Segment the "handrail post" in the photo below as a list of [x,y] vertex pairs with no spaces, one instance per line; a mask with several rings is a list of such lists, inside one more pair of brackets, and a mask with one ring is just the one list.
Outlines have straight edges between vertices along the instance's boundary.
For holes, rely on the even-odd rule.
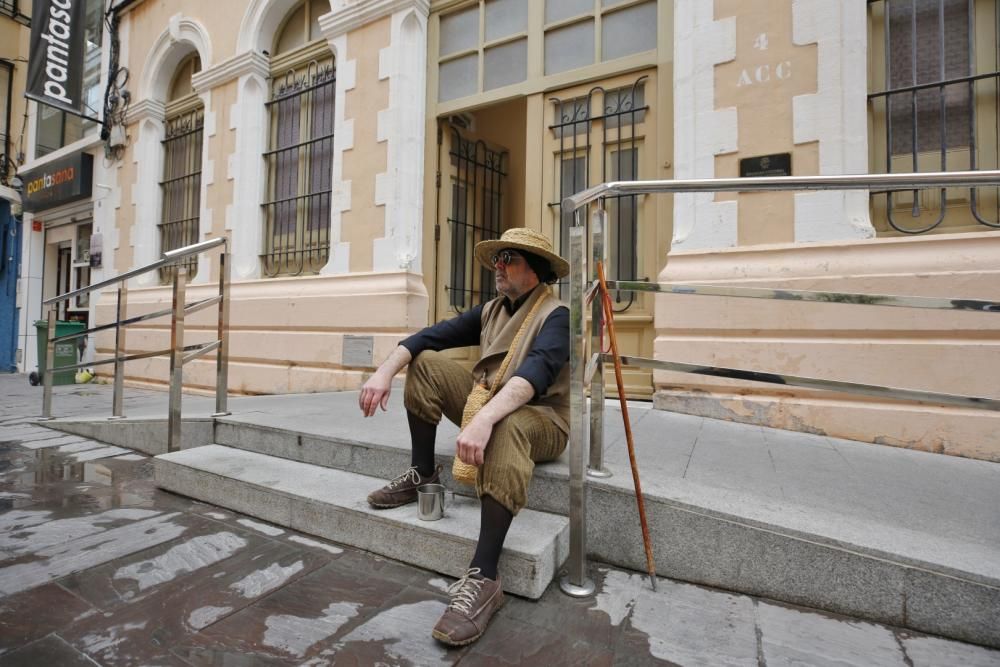
[[186,282],[187,270],[179,264],[174,272],[173,297],[172,302],[173,310],[171,326],[171,348],[167,452],[179,451],[181,440],[181,412],[183,373],[184,326],[186,291]]
[[127,307],[127,282],[123,281],[119,286],[117,292],[117,302],[115,336],[115,358],[113,392],[113,412],[112,419],[119,419],[124,418],[123,399],[124,367],[123,357],[126,346],[126,329],[120,324],[125,318]]
[[231,414],[227,408],[229,327],[230,301],[231,259],[228,250],[224,250],[220,256],[220,267],[219,288],[220,300],[218,312],[218,324],[217,337],[220,346],[216,352],[216,410],[213,416],[219,417]]
[[[604,466],[604,404],[605,400],[604,369],[603,361],[598,361],[595,371],[590,383],[590,434],[588,476],[598,478],[606,478],[611,476],[611,472]],[[598,200],[598,206],[592,217],[592,255],[593,259],[590,272],[592,281],[597,279],[597,263],[605,259],[605,242],[608,226],[608,217],[603,198]],[[592,302],[591,321],[591,354],[602,352],[601,339],[604,316],[602,294],[596,293]]]
[[[586,356],[583,292],[586,260],[584,255],[585,228],[581,223],[569,228],[570,254],[570,422],[569,444],[570,450],[569,516],[570,524],[568,571],[561,579],[560,587],[563,592],[574,597],[588,597],[593,594],[596,588],[593,581],[587,576],[586,541],[586,491],[584,470],[586,453],[588,420],[585,407],[584,380]],[[574,220],[574,211],[568,210],[564,212],[564,225]],[[580,223],[582,211],[576,211],[576,222]]]
[[50,305],[47,316],[47,331],[46,360],[45,371],[42,378],[43,384],[43,405],[42,418],[45,420],[52,420],[52,399],[54,376],[53,368],[54,362],[54,342],[56,326],[56,308]]

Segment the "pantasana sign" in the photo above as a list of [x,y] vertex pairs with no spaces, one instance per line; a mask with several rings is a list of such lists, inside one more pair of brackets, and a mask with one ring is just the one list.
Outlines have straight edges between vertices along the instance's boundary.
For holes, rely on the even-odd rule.
[[83,114],[83,100],[82,89],[84,58],[85,6],[86,0],[33,0],[32,26],[26,97],[77,114]]

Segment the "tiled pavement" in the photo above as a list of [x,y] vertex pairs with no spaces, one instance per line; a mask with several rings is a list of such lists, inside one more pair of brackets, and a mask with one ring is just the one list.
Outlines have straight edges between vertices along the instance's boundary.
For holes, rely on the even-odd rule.
[[[24,376],[0,376],[0,658],[0,665],[516,665],[793,665],[1000,665],[1000,652],[663,579],[656,594],[641,575],[613,568],[594,568],[599,588],[595,599],[573,600],[552,586],[538,603],[510,597],[484,637],[470,648],[447,651],[429,637],[430,628],[446,604],[446,581],[434,574],[260,522],[155,489],[149,458],[81,438],[60,434],[30,423],[40,404],[40,390],[28,387]],[[106,387],[59,387],[57,401],[79,412],[95,409],[107,413]],[[130,399],[141,405],[144,391],[130,390]]]

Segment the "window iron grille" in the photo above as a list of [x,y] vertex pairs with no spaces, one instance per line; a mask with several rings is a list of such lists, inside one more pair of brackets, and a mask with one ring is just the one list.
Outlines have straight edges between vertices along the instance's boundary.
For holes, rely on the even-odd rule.
[[0,14],[15,18],[19,13],[18,0],[0,0]]
[[451,210],[447,220],[451,234],[449,282],[444,286],[449,295],[449,304],[460,313],[495,297],[496,291],[492,273],[480,265],[474,256],[473,249],[479,241],[498,238],[502,231],[502,210],[507,172],[508,152],[491,148],[482,140],[464,139],[456,127],[451,126],[452,139],[449,157],[453,176],[451,186]]
[[[996,52],[1000,33],[1000,10],[992,3],[993,17],[976,16],[992,4],[975,0],[868,0],[869,12],[880,8],[884,43],[886,89],[868,94],[870,108],[885,119],[884,155],[885,171],[891,174],[894,162],[906,159],[906,171],[919,172],[921,163],[928,165],[927,157],[937,163],[930,168],[942,171],[975,170],[997,166],[982,163],[984,154],[994,161],[1000,146],[1000,128],[992,129],[997,146],[984,150],[988,138],[980,132],[981,115],[986,108],[995,118],[1000,107],[1000,53]],[[887,223],[896,231],[906,234],[921,234],[937,228],[945,220],[947,204],[946,189],[941,188],[937,205],[929,198],[922,200],[917,190],[912,193],[912,219],[921,218],[925,208],[938,211],[930,222],[914,226],[900,222],[893,192],[871,193],[886,198]],[[987,227],[1000,228],[1000,210],[989,213],[983,209],[980,188],[972,187],[968,201],[976,223]],[[988,19],[994,26],[992,39],[977,47],[977,24]],[[992,66],[982,71],[983,54],[988,54],[993,51]],[[989,198],[995,202],[1000,194],[1000,188]]]
[[291,71],[277,81],[268,105],[271,119],[271,149],[264,154],[268,170],[268,199],[264,204],[264,247],[262,265],[265,276],[316,274],[329,260],[334,126],[335,72],[333,63],[318,64],[313,60],[300,72]]
[[[163,141],[164,155],[164,177],[160,184],[162,195],[162,215],[159,227],[160,246],[162,253],[196,243],[199,235],[200,206],[204,113],[200,108],[168,120]],[[177,266],[185,266],[189,280],[197,274],[197,257],[192,255],[181,264],[169,265],[159,269],[160,284],[172,283]]]
[[[644,82],[648,77],[643,75],[630,86],[612,89],[595,86],[584,96],[566,100],[550,98],[554,108],[554,123],[548,127],[559,140],[558,168],[559,172],[559,200],[549,203],[550,207],[560,208],[563,199],[590,187],[590,161],[595,158],[595,151],[599,151],[601,182],[616,180],[637,180],[642,178],[639,168],[640,143],[636,127],[643,122],[650,108],[645,102]],[[615,195],[604,199],[609,221],[608,237],[610,257],[608,280],[637,280],[639,271],[638,252],[638,203],[636,195]],[[618,305],[616,312],[626,311],[634,302],[634,292],[615,292],[614,300]],[[559,252],[565,257],[569,248],[569,228],[560,215]],[[595,125],[600,125],[601,141],[599,146],[592,146],[592,131]],[[561,298],[568,297],[568,284],[561,280],[559,287]]]

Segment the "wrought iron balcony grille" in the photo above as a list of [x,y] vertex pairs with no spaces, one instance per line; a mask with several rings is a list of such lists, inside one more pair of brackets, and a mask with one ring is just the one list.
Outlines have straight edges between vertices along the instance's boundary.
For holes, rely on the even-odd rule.
[[[599,86],[592,88],[586,96],[566,100],[550,98],[554,106],[554,123],[548,127],[560,141],[558,163],[559,201],[550,203],[550,207],[559,208],[563,199],[590,187],[590,160],[595,159],[595,150],[600,160],[601,181],[637,180],[641,178],[639,157],[642,141],[637,130],[650,108],[645,102],[644,80],[648,77],[642,76],[630,86],[607,90]],[[612,280],[638,280],[639,266],[637,249],[638,201],[635,195],[616,195],[607,198],[606,205],[610,222],[609,249],[614,261],[610,266]],[[565,257],[569,247],[569,227],[560,215],[559,252]],[[614,296],[618,311],[628,310],[634,300],[633,293],[616,291]],[[600,125],[601,141],[595,148],[592,144],[594,124]],[[568,283],[564,280],[559,283],[560,297],[568,298]]]
[[450,251],[451,258],[449,280],[445,286],[451,307],[460,313],[497,296],[493,276],[474,259],[473,248],[478,241],[500,237],[502,230],[502,212],[506,178],[508,153],[491,148],[483,141],[463,138],[456,127],[451,127],[452,138],[449,156],[452,173],[450,214],[447,220],[451,236]]
[[[162,195],[162,218],[159,227],[160,246],[162,253],[194,244],[198,241],[199,232],[204,113],[203,109],[198,108],[168,120],[163,144],[164,150],[164,179],[160,184]],[[160,284],[170,284],[179,265],[185,268],[189,279],[197,274],[197,255],[190,255],[181,263],[168,264],[159,268]]]
[[289,72],[275,83],[271,100],[267,103],[271,120],[271,149],[264,154],[268,172],[268,199],[264,204],[264,250],[262,256],[263,271],[266,276],[316,274],[329,260],[335,99],[335,69],[332,61],[321,65],[312,61],[301,70]]
[[[872,67],[884,69],[884,89],[870,93],[867,98],[874,123],[873,141],[881,154],[875,154],[876,168],[887,173],[995,169],[1000,149],[1000,49],[1000,12],[995,1],[969,0],[868,0],[873,52],[882,48],[884,63],[874,62]],[[886,223],[902,234],[924,234],[946,223],[949,211],[957,214],[967,203],[969,224],[1000,229],[1000,188],[978,187],[965,192],[943,189],[919,192],[872,192],[872,197],[884,198]]]

